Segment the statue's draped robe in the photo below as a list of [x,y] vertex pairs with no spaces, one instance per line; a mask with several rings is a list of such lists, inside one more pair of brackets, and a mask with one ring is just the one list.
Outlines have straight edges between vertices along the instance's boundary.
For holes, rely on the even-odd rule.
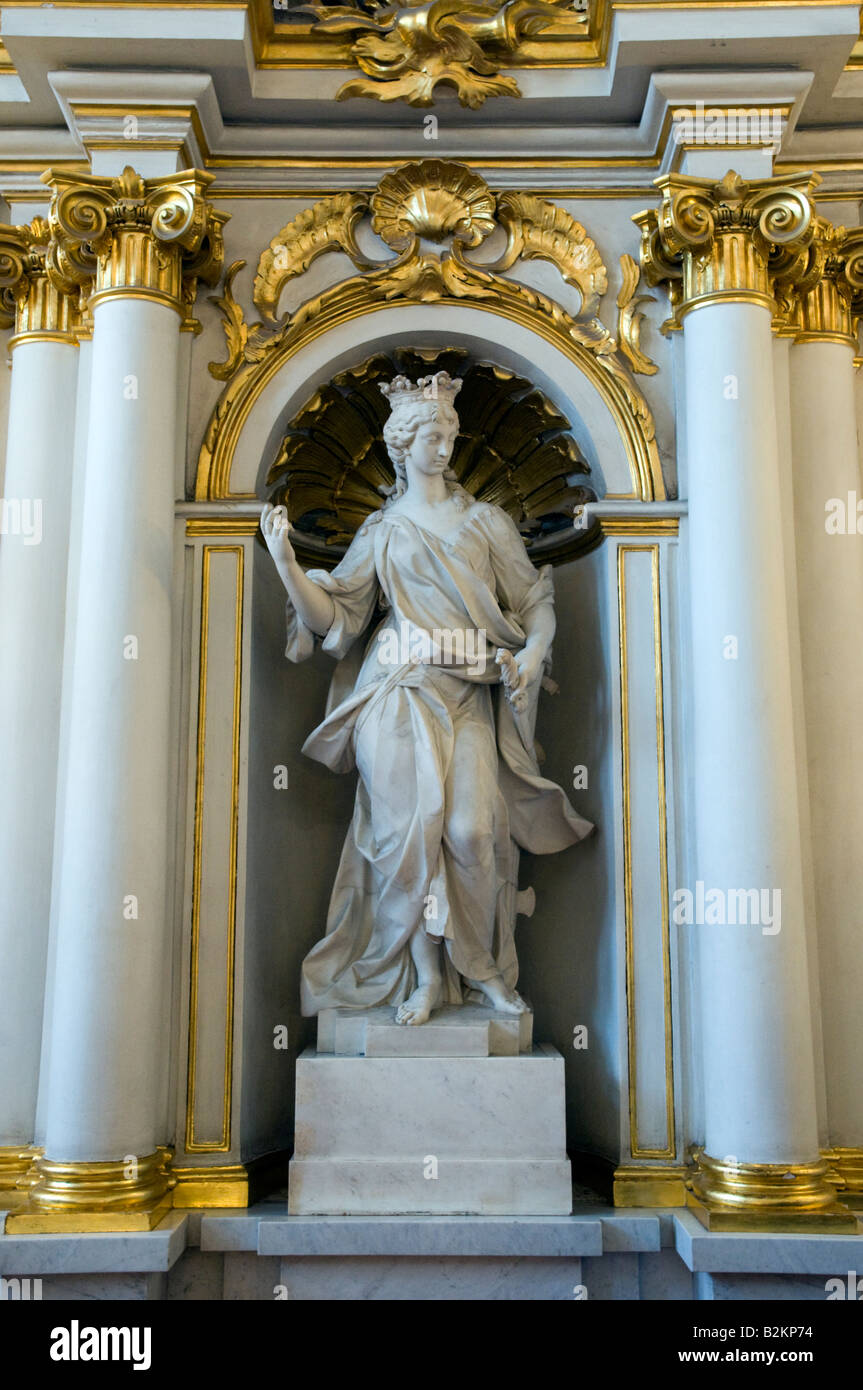
[[[554,603],[550,568],[534,569],[516,526],[501,508],[474,502],[457,530],[444,539],[390,508],[367,519],[334,571],[309,570],[309,576],[333,598],[336,617],[320,645],[339,659],[324,720],[307,739],[302,751],[336,771],[359,770],[355,808],[331,896],[326,933],[303,964],[302,1009],[307,1016],[327,1007],[366,1007],[403,1002],[416,983],[409,942],[417,925],[444,942],[444,1001],[461,1003],[468,989],[463,980],[481,981],[499,974],[513,987],[518,971],[513,936],[518,846],[537,854],[558,851],[586,836],[593,827],[575,813],[562,789],[540,775],[532,744],[532,713],[516,718],[504,698],[494,654],[501,646],[514,653],[523,648],[529,615]],[[288,601],[288,657],[296,662],[310,656],[317,640]],[[386,611],[384,619],[362,644],[377,604]],[[437,653],[429,644],[436,631],[462,634],[462,644],[439,636]]]

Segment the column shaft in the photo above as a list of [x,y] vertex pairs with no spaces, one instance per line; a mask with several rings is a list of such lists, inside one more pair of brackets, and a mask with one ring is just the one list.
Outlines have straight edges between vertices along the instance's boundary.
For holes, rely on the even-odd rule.
[[0,799],[0,953],[3,964],[3,1003],[0,1036],[4,1081],[0,1093],[0,1145],[23,1145],[33,1141],[39,1069],[54,830],[77,360],[76,343],[23,338],[14,347],[4,494],[5,533],[0,542],[0,731],[2,742],[3,795]]
[[173,503],[176,378],[180,321],[172,308],[122,296],[104,301],[95,308],[90,413],[74,661],[70,699],[70,744],[58,910],[59,925],[45,1156],[58,1161],[107,1161],[152,1154],[163,1137],[157,1130],[161,1078],[163,982],[168,943],[165,898],[168,869],[167,819],[168,797]]
[[786,595],[784,577],[770,314],[757,304],[706,304],[685,320],[688,453],[690,476],[690,539],[697,876],[708,892],[757,894],[777,920],[766,925],[698,924],[705,1076],[705,1147],[708,1155],[750,1163],[810,1162],[818,1156],[812,1039],[810,1023]]

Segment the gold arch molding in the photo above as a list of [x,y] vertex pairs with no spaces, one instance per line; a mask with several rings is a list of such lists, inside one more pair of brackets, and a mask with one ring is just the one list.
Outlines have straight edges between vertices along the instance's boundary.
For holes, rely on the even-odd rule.
[[[384,176],[371,194],[350,191],[322,199],[283,228],[260,257],[252,295],[261,320],[249,325],[232,293],[233,278],[245,262],[236,260],[226,273],[222,294],[214,299],[222,313],[227,349],[225,362],[209,364],[211,373],[226,383],[211,416],[199,454],[195,490],[196,500],[227,500],[249,495],[231,492],[231,473],[238,442],[254,405],[272,381],[299,351],[346,322],[396,306],[407,311],[419,304],[475,307],[523,326],[563,353],[592,385],[617,424],[630,467],[633,498],[648,502],[667,498],[651,411],[634,375],[656,371],[638,344],[637,281],[619,298],[616,335],[598,317],[599,302],[607,289],[607,272],[594,242],[569,212],[531,194],[510,191],[494,194],[478,174],[456,162],[425,160],[407,164]],[[333,250],[347,254],[359,272],[305,301],[294,312],[278,317],[278,306],[285,284],[304,273],[317,257]],[[581,298],[576,314],[554,299],[504,275],[521,260],[549,261]],[[393,254],[380,260],[371,260],[359,247],[355,232],[365,219]],[[497,260],[480,262],[471,254],[499,227],[505,232],[506,246]]]

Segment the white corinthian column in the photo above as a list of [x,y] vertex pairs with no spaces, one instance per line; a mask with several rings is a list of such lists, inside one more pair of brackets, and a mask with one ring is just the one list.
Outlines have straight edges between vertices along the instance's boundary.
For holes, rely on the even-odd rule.
[[863,617],[863,511],[855,410],[856,319],[863,307],[863,228],[848,232],[818,218],[814,250],[819,279],[798,296],[795,319],[798,332],[790,353],[793,442],[793,481],[804,698],[813,838],[830,1161],[842,1181],[842,1194],[863,1200],[863,1038],[859,1018],[863,984],[863,809],[858,770],[863,759],[863,645],[859,639]]
[[203,194],[210,177],[193,171],[163,179],[142,180],[128,169],[121,178],[74,178],[51,173],[55,273],[73,279],[95,271],[90,404],[68,726],[69,747],[58,884],[56,957],[48,1066],[45,1148],[27,1212],[8,1219],[19,1230],[130,1228],[157,1220],[168,1186],[161,1132],[171,945],[165,898],[169,871],[170,676],[176,409],[180,327],[190,286],[183,276],[211,275],[219,263],[221,216],[208,210]]
[[36,1111],[46,967],[56,791],[78,347],[74,331],[76,299],[57,291],[46,275],[47,224],[38,219],[27,227],[0,227],[0,267],[8,297],[13,300],[12,372],[0,549],[0,731],[3,790],[0,798],[0,959],[2,963],[3,999],[0,1027],[0,1208],[12,1204],[15,1181],[30,1165]]
[[838,1204],[819,1154],[793,710],[771,326],[774,303],[768,261],[791,278],[807,265],[813,220],[807,178],[744,183],[731,173],[719,184],[678,176],[661,178],[662,209],[640,215],[644,269],[652,283],[670,279],[685,346],[685,416],[690,494],[688,523],[692,636],[692,768],[695,839],[694,882],[676,896],[678,928],[695,933],[703,1072],[705,1135],[692,1201],[697,1214],[711,1228],[787,1228],[803,1221],[821,1229],[844,1229],[853,1218]]

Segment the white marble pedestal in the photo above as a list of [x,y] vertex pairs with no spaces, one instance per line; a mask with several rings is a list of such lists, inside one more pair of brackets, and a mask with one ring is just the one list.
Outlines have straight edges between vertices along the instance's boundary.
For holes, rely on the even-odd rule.
[[[403,1214],[566,1215],[572,1211],[571,1172],[565,1146],[564,1062],[554,1047],[530,1045],[530,1026],[480,1007],[443,1011],[421,1028],[400,1027],[391,1022],[392,1010],[374,1011],[376,1018],[337,1017],[320,1020],[318,1049],[308,1049],[297,1060],[295,1153],[289,1171],[289,1212],[296,1215],[398,1215]],[[355,1055],[363,1045],[372,1055]],[[346,1051],[332,1051],[337,1041]]]

